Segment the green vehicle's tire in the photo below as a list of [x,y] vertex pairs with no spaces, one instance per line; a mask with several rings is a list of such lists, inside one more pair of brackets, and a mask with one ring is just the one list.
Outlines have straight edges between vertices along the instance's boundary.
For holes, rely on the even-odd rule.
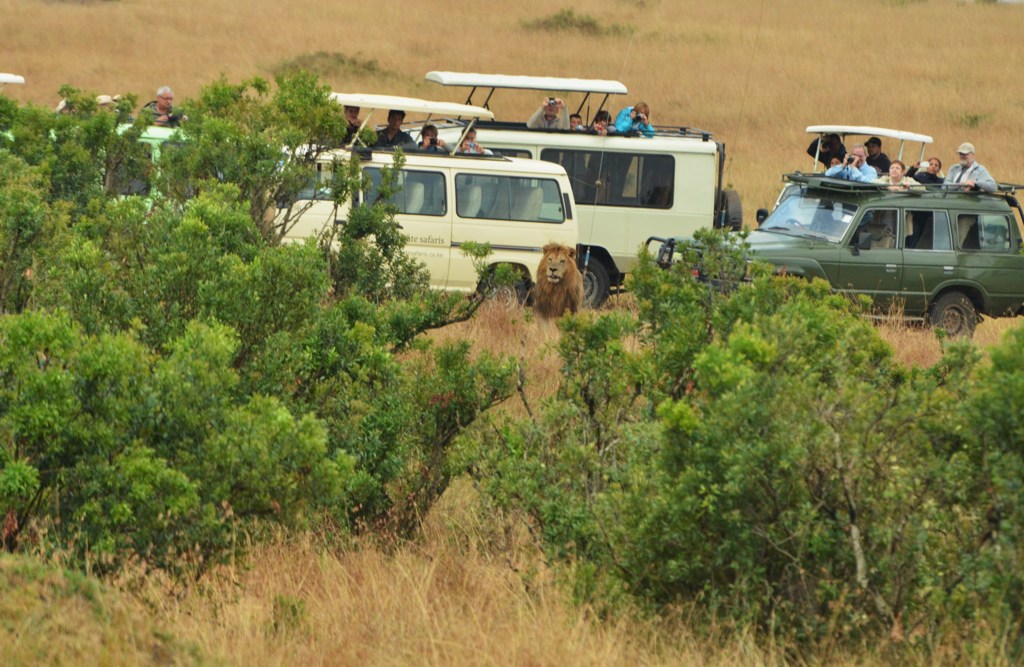
[[978,315],[974,305],[968,297],[960,292],[954,291],[941,295],[931,306],[929,310],[929,324],[933,327],[942,328],[948,336],[955,338],[962,337],[971,338],[978,321]]

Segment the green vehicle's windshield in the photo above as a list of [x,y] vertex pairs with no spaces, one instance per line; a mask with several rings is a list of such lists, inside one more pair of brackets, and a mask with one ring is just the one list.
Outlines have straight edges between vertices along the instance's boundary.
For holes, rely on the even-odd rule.
[[858,209],[857,205],[833,200],[826,196],[804,192],[784,197],[777,207],[758,229],[765,231],[775,231],[792,235],[809,237],[837,243],[843,239]]

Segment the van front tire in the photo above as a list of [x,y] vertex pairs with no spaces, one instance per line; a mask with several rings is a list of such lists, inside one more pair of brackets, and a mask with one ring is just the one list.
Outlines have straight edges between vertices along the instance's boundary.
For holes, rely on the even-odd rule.
[[610,287],[610,276],[603,264],[598,260],[591,258],[588,267],[579,267],[583,275],[584,297],[584,306],[592,309],[600,307],[608,299]]

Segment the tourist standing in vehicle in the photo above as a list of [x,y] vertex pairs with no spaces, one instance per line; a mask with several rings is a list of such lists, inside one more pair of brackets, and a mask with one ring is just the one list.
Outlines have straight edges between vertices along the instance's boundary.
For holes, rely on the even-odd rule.
[[887,175],[879,177],[875,182],[889,185],[888,190],[908,190],[912,188],[921,188],[920,183],[906,175],[906,168],[903,162],[899,160],[895,160],[890,162],[889,170]]
[[406,115],[403,110],[389,110],[387,126],[379,131],[375,145],[376,147],[387,148],[396,146],[406,148],[415,146],[415,142],[409,134],[401,129],[402,124]]
[[490,151],[479,144],[476,139],[476,129],[469,129],[460,147],[458,152],[464,154],[483,154],[488,155],[492,154]]
[[980,190],[991,193],[997,191],[997,185],[985,167],[975,161],[975,151],[972,143],[964,142],[958,148],[959,163],[952,167],[944,182],[953,185],[958,185],[967,190]]
[[941,185],[944,181],[944,176],[942,173],[942,163],[940,159],[936,157],[931,157],[927,162],[923,162],[919,165],[914,165],[908,169],[907,175],[913,178],[919,183],[927,185]]
[[831,167],[825,172],[826,176],[859,182],[872,183],[877,177],[877,172],[866,163],[866,148],[862,145],[851,147],[842,164]]
[[615,120],[615,124],[616,131],[620,133],[637,132],[649,137],[653,137],[655,132],[649,121],[650,115],[650,109],[647,103],[641,101],[631,107],[627,107],[620,111]]
[[887,155],[881,152],[881,141],[878,137],[872,136],[865,143],[868,156],[866,161],[868,165],[874,168],[879,176],[888,173],[891,162]]
[[344,114],[347,124],[346,134],[343,143],[347,145],[359,130],[361,126],[362,122],[359,117],[360,107],[356,106],[344,105]]
[[527,127],[531,129],[560,129],[565,130],[570,129],[570,122],[567,110],[563,101],[559,98],[550,97],[545,99],[540,107],[530,118],[527,122]]
[[176,127],[183,121],[187,120],[187,116],[176,113],[172,103],[175,95],[169,86],[161,86],[156,93],[156,99],[151,101],[145,105],[142,110],[151,112],[153,117],[152,122],[153,125],[165,127]]
[[446,148],[447,144],[442,140],[438,138],[438,131],[435,125],[431,124],[423,125],[421,133],[421,140],[418,146],[419,150],[424,152],[443,153],[447,152]]
[[593,126],[588,130],[592,133],[603,136],[609,134],[614,134],[616,130],[609,111],[602,109],[595,114]]
[[818,160],[826,169],[833,166],[833,160],[837,160],[840,165],[845,159],[847,152],[838,134],[831,133],[823,136],[819,139],[812,141],[807,150],[807,154],[814,158],[816,154]]

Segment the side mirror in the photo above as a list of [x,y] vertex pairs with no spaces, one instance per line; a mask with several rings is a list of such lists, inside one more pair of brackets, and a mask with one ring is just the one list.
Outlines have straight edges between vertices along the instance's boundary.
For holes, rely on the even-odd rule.
[[856,246],[858,249],[865,250],[870,250],[872,246],[872,239],[870,233],[864,233],[859,236]]
[[768,209],[764,208],[759,208],[756,212],[756,220],[759,225],[768,217],[769,213]]

